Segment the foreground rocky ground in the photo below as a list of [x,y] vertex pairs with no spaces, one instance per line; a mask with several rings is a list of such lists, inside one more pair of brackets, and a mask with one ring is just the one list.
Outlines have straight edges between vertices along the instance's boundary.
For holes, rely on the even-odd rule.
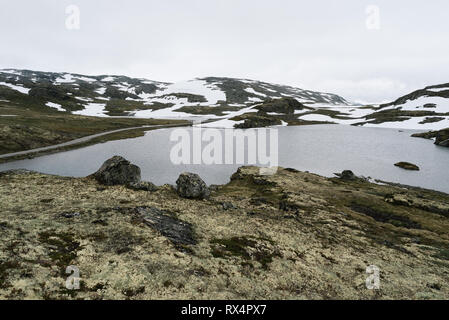
[[[372,184],[348,175],[330,179],[290,169],[279,169],[274,176],[260,176],[258,168],[244,167],[234,174],[229,184],[212,188],[210,197],[200,200],[181,198],[172,186],[163,186],[152,192],[132,190],[124,186],[101,186],[93,177],[74,179],[23,171],[0,173],[0,299],[316,299],[449,299],[449,195],[431,191]],[[368,290],[365,285],[366,267],[375,264],[380,270],[380,290]],[[80,269],[81,284],[79,290],[66,290],[66,268],[70,264]]]

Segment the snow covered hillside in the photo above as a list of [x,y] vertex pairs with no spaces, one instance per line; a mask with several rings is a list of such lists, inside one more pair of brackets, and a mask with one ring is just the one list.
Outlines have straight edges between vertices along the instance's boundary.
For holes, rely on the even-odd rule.
[[346,99],[333,94],[316,92],[287,86],[278,85],[257,81],[241,79],[211,77],[175,83],[167,83],[150,80],[108,75],[90,76],[68,73],[55,73],[24,70],[7,69],[0,71],[0,100],[26,104],[27,106],[40,107],[46,110],[52,109],[56,111],[91,116],[127,116],[143,118],[183,118],[187,117],[220,118],[237,115],[241,110],[270,99],[278,99],[284,97],[293,97],[304,103],[324,103],[334,105],[347,105]]
[[[215,77],[200,78],[176,83],[159,82],[146,79],[111,75],[88,76],[79,74],[43,72],[25,70],[5,69],[0,71],[0,105],[12,105],[47,112],[59,112],[98,117],[123,117],[210,120],[207,126],[228,127],[245,124],[245,119],[253,125],[270,122],[285,125],[293,125],[313,123],[335,123],[339,124],[406,129],[438,130],[449,127],[449,84],[426,87],[404,96],[389,104],[367,106],[351,104],[343,98],[334,94],[318,92],[253,80]],[[287,99],[293,99],[300,104],[296,105]],[[271,105],[274,100],[281,103]]]

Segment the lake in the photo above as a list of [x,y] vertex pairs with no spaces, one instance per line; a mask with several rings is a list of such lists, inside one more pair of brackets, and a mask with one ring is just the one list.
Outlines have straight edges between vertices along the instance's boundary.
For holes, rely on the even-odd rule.
[[[313,126],[278,127],[279,155],[279,165],[326,176],[348,169],[357,174],[387,181],[428,188],[449,193],[449,148],[436,147],[431,140],[409,137],[416,131],[406,130],[401,132],[396,129],[367,128],[339,125],[317,125]],[[120,155],[142,168],[142,179],[161,185],[166,183],[174,184],[180,173],[187,171],[197,173],[209,184],[220,184],[227,183],[231,175],[241,164],[215,165],[198,164],[194,165],[174,165],[170,159],[170,152],[176,143],[170,141],[170,136],[174,128],[149,131],[142,137],[131,139],[108,142],[70,151],[2,164],[0,164],[0,171],[21,168],[65,176],[82,177],[95,172],[105,160],[115,155]],[[407,161],[416,164],[422,169],[418,172],[404,170],[393,165],[400,161]],[[192,129],[186,128],[190,134]]]

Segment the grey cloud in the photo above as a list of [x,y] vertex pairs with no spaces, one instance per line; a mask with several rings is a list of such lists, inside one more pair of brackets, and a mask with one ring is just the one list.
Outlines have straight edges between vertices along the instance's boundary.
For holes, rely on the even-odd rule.
[[[311,89],[338,93],[349,99],[370,101],[390,99],[424,85],[449,81],[448,67],[449,45],[446,40],[449,29],[447,15],[449,4],[446,0],[422,1],[352,0],[342,1],[322,0],[308,1],[286,0],[277,1],[245,0],[197,0],[141,1],[137,0],[93,1],[82,0],[62,1],[40,0],[2,1],[0,15],[0,67],[28,68],[49,71],[66,71],[89,74],[122,74],[166,81],[173,81],[212,75],[250,78]],[[79,31],[70,31],[65,28],[66,6],[71,4],[78,5],[81,11],[81,27]],[[368,30],[365,25],[367,5],[376,5],[380,8],[381,27],[379,31]]]

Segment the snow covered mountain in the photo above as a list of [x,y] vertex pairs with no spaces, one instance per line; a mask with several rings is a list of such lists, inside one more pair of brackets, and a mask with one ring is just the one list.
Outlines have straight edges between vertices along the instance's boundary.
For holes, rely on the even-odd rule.
[[30,105],[36,108],[52,109],[57,111],[83,115],[98,116],[129,116],[145,118],[179,118],[193,116],[203,116],[216,117],[229,115],[249,106],[271,99],[286,97],[293,97],[305,103],[347,104],[346,100],[337,95],[317,92],[251,80],[211,77],[176,83],[167,83],[121,76],[102,75],[98,76],[87,76],[78,74],[64,73],[41,72],[26,70],[5,69],[0,71],[0,101]]
[[401,97],[391,103],[379,105],[344,105],[336,106],[325,104],[315,104],[311,106],[315,109],[298,115],[298,119],[309,121],[321,121],[341,124],[371,127],[405,129],[432,130],[440,130],[445,128],[449,128],[449,84],[440,84],[426,87]]
[[445,128],[449,128],[449,83],[437,85],[429,86],[406,95],[399,98],[393,102],[378,106],[379,110],[369,116],[365,125],[382,127],[395,128],[435,130],[440,130]]
[[317,123],[333,123],[363,126],[407,129],[438,130],[449,127],[449,84],[430,86],[404,96],[389,104],[367,106],[351,104],[343,98],[334,94],[318,92],[253,80],[215,77],[200,78],[176,83],[159,82],[145,79],[111,75],[88,76],[70,73],[57,73],[10,69],[0,70],[0,104],[26,108],[46,112],[58,112],[101,117],[171,118],[213,120],[208,126],[226,127],[243,126],[262,123],[272,123],[290,125]]

